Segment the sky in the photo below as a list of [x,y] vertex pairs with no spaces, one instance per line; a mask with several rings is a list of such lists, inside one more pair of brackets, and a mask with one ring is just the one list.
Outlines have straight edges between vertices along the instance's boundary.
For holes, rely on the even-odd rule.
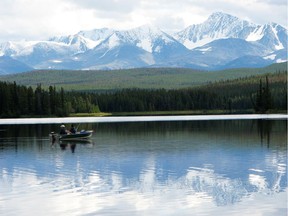
[[45,40],[54,36],[68,35],[75,34],[82,30],[89,30],[103,28],[105,27],[120,30],[126,30],[146,24],[151,24],[157,26],[165,32],[170,33],[182,30],[190,25],[200,23],[206,20],[211,13],[216,12],[224,12],[252,22],[258,24],[263,24],[271,22],[277,23],[287,28],[287,0],[177,0],[179,1],[171,0],[0,0],[0,42],[26,40]]

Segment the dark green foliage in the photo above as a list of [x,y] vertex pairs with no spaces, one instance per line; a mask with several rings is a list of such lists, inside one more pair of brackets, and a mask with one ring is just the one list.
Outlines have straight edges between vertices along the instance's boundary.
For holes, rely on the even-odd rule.
[[48,91],[42,88],[41,84],[38,84],[35,90],[30,87],[20,86],[15,83],[0,82],[0,117],[9,117],[32,116],[67,116],[71,113],[75,112],[85,112],[89,113],[94,112],[100,112],[97,102],[92,104],[91,100],[91,96],[87,94],[76,92],[65,92],[62,87],[60,91],[56,91],[56,87],[49,86]]
[[254,108],[256,112],[265,113],[270,109],[272,109],[273,103],[273,101],[269,85],[268,77],[266,75],[266,84],[263,88],[262,79],[260,79],[260,82],[258,91],[256,95],[256,101],[255,106]]
[[[287,71],[281,73],[277,73],[259,76],[254,76],[250,77],[218,82],[198,87],[174,90],[168,90],[162,89],[154,90],[132,89],[128,89],[112,93],[98,94],[96,95],[101,111],[108,112],[125,112],[158,111],[194,110],[225,110],[229,113],[230,112],[242,110],[250,110],[250,113],[255,107],[258,93],[258,84],[260,80],[266,77],[266,85],[263,91],[261,91],[262,97],[263,109],[256,111],[263,113],[273,108],[277,110],[287,110],[287,79],[286,81]],[[271,83],[268,82],[268,76],[270,77]]]
[[163,111],[187,110],[212,109],[216,108],[217,106],[222,108],[219,96],[211,92],[205,90],[199,89],[166,90],[164,89],[154,90],[132,89],[128,89],[113,93],[101,94],[97,95],[98,102],[101,110],[107,112],[120,112]]

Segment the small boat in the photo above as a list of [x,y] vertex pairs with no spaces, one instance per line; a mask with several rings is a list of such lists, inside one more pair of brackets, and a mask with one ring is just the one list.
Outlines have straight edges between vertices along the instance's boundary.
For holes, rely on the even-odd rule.
[[91,130],[89,131],[83,130],[81,131],[73,134],[69,134],[59,135],[59,140],[73,140],[86,139],[92,136],[93,131]]
[[54,139],[54,141],[58,138],[60,140],[80,140],[87,139],[91,137],[93,133],[93,130],[85,131],[87,130],[83,130],[79,132],[78,132],[71,134],[73,133],[63,134],[57,134],[53,132],[50,133],[51,138],[52,136],[52,142]]

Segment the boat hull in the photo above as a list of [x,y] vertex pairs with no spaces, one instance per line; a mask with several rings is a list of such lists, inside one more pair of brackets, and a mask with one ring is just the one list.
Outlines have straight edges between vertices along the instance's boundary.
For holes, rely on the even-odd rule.
[[78,132],[74,134],[71,134],[59,135],[59,140],[78,140],[87,139],[91,137],[93,132],[94,131],[81,131],[83,132]]

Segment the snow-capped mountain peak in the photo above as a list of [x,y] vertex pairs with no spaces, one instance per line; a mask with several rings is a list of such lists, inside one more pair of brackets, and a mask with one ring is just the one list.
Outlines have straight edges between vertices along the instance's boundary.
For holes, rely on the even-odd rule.
[[150,24],[146,24],[139,27],[134,28],[127,31],[126,31],[130,36],[134,38],[141,39],[145,38],[145,39],[149,38],[152,40],[154,40],[156,38],[161,38],[169,42],[173,41],[174,39],[170,38],[172,37],[161,30],[161,29],[156,26]]
[[238,17],[232,16],[232,15],[220,12],[215,12],[211,14],[205,22],[207,23],[219,25],[224,26],[228,24],[230,24],[234,22],[238,22],[241,21]]
[[141,48],[151,53],[157,51],[159,51],[160,47],[157,48],[157,44],[155,43],[167,44],[175,42],[175,39],[170,36],[155,26],[147,24],[131,30],[127,32],[134,40],[139,48]]
[[0,44],[0,56],[9,56],[13,57],[23,55],[27,55],[34,51],[33,50],[33,49],[36,44],[41,43],[41,41],[17,41],[15,42],[10,41]]
[[256,42],[261,44],[267,47],[267,50],[271,51],[280,50],[287,47],[287,29],[277,24],[272,23],[261,25],[254,24],[245,20],[242,20],[237,17],[228,14],[217,12],[209,16],[207,20],[200,24],[190,26],[182,31],[175,34],[175,38],[181,42],[189,49],[200,47],[215,40],[229,38],[237,38],[245,40],[251,42]]
[[200,24],[192,25],[181,31],[175,34],[175,38],[176,38],[181,42],[188,48],[191,49],[202,46],[213,41],[214,40],[228,38],[243,38],[247,37],[252,29],[256,27],[256,25],[244,20],[242,20],[234,16],[220,12],[216,12],[209,16],[205,22]]
[[77,34],[73,35],[65,36],[50,38],[50,42],[58,43],[59,46],[67,46],[67,49],[71,49],[71,52],[72,50],[74,54],[77,53],[84,52],[90,49],[92,49],[100,43],[96,41],[94,41],[81,35]]
[[[275,23],[270,23],[263,25],[258,25],[228,14],[220,12],[217,12],[210,15],[207,20],[200,24],[194,24],[179,32],[172,35],[166,33],[156,26],[150,25],[145,25],[127,30],[115,30],[107,28],[96,29],[88,31],[81,31],[76,34],[66,36],[54,37],[46,41],[28,41],[8,42],[0,44],[0,56],[7,56],[25,64],[33,68],[42,69],[52,68],[59,69],[109,69],[143,67],[188,67],[204,69],[213,69],[245,65],[245,67],[252,66],[252,67],[263,66],[271,63],[287,61],[287,29]],[[7,60],[8,62],[9,58],[2,58],[2,63]]]
[[104,39],[102,38],[106,38],[111,35],[115,32],[115,30],[107,28],[103,28],[99,29],[95,29],[87,31],[81,31],[77,34],[82,36],[93,41],[100,41]]
[[158,28],[154,26],[150,25],[144,25],[139,27],[128,30],[120,31],[116,31],[108,37],[106,41],[103,42],[110,49],[119,45],[123,44],[127,44],[136,46],[150,53],[154,52],[159,51],[160,47],[156,44],[166,45],[170,43],[179,43],[179,42],[175,40],[175,39]]

